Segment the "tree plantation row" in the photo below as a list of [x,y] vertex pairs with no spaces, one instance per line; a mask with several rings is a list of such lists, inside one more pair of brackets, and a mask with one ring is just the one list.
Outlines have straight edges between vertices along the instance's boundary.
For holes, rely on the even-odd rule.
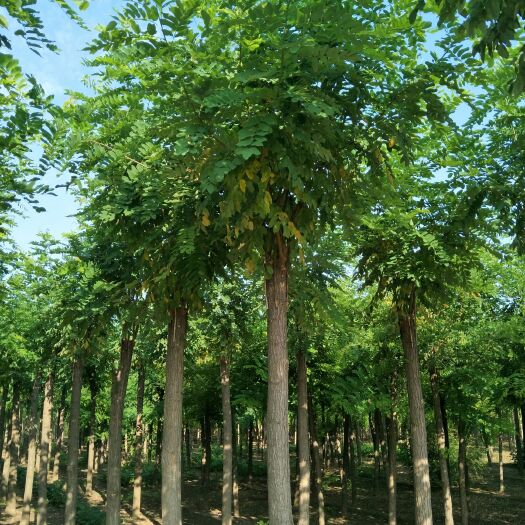
[[[524,287],[523,243],[525,182],[524,57],[521,44],[524,2],[326,1],[131,0],[123,3],[84,50],[90,71],[83,93],[72,91],[61,108],[19,64],[10,44],[17,37],[34,50],[56,50],[32,2],[7,1],[0,24],[10,30],[0,34],[1,101],[0,384],[1,493],[4,523],[40,524],[200,523],[293,525],[354,523],[477,524],[519,523],[525,519],[523,488],[525,418]],[[78,202],[78,229],[61,242],[44,233],[25,250],[18,247],[11,230],[21,201],[40,211],[39,194],[49,193],[49,173],[57,172]],[[55,1],[80,28],[87,1],[72,6]]]

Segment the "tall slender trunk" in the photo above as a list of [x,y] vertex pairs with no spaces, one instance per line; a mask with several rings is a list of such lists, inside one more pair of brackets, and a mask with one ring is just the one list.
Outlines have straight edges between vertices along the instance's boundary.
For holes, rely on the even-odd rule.
[[39,483],[38,494],[37,517],[37,525],[47,525],[47,489],[48,471],[51,431],[52,414],[53,402],[52,398],[53,388],[53,375],[51,371],[47,377],[44,389],[45,394],[42,412],[42,420],[40,446],[39,467]]
[[513,407],[513,414],[515,429],[515,434],[516,450],[518,470],[520,476],[522,476],[524,471],[523,450],[523,443],[520,424],[518,410],[516,407]]
[[186,460],[187,468],[190,469],[191,467],[192,460],[191,455],[191,430],[188,423],[185,429],[185,440],[186,456]]
[[7,407],[7,403],[9,391],[9,383],[5,383],[3,387],[2,396],[0,403],[0,469],[2,468],[3,454],[4,449],[5,427],[6,413]]
[[84,362],[82,356],[78,355],[73,364],[72,391],[71,397],[70,414],[68,437],[68,450],[67,473],[66,497],[64,525],[75,525],[76,517],[76,506],[78,491],[78,467],[79,445],[80,417],[80,403]]
[[460,504],[461,508],[461,519],[462,525],[468,525],[469,520],[467,490],[466,470],[467,468],[466,431],[465,422],[460,418],[458,425],[458,434],[459,448],[458,455],[459,477]]
[[343,447],[342,456],[343,454],[342,463],[342,513],[343,517],[346,517],[348,512],[348,480],[350,472],[350,460],[349,456],[350,452],[350,416],[345,412],[343,422]]
[[165,432],[163,432],[162,453],[162,517],[163,525],[182,525],[181,491],[182,487],[181,464],[182,454],[182,446],[181,439],[182,435],[183,377],[184,352],[187,328],[187,307],[179,307],[172,311],[169,327],[166,366],[166,384],[164,406],[164,418]]
[[375,426],[377,434],[378,443],[381,456],[381,463],[383,467],[384,474],[386,475],[387,470],[388,456],[383,420],[383,416],[380,409],[376,408],[374,412],[374,418]]
[[250,483],[253,479],[253,455],[254,433],[254,427],[253,416],[250,416],[248,431],[248,460],[247,465],[248,479]]
[[40,380],[40,374],[37,374],[34,380],[31,401],[30,414],[27,431],[28,433],[28,450],[26,476],[24,492],[22,515],[20,525],[29,525],[31,510],[31,504],[33,493],[33,485],[35,469],[37,441],[38,415],[39,392],[41,387]]
[[[524,404],[521,404],[520,408],[521,416],[522,432],[521,432],[523,447],[525,448],[525,402]],[[525,450],[523,452],[525,456]],[[524,455],[524,459],[525,461],[525,457]]]
[[230,383],[229,362],[226,356],[222,356],[220,360],[221,387],[222,399],[223,421],[223,473],[222,496],[222,525],[232,525],[232,507],[233,485],[233,471],[232,436],[232,417],[230,395]]
[[307,366],[305,352],[297,352],[297,388],[298,404],[297,427],[298,460],[299,464],[299,514],[298,525],[308,525],[310,518],[309,514],[310,496],[310,452],[308,426],[308,408],[307,385]]
[[122,424],[124,404],[135,341],[124,332],[121,340],[119,366],[113,373],[111,393],[111,402],[108,441],[107,489],[106,510],[106,525],[120,525],[121,489],[122,435]]
[[277,234],[273,243],[273,250],[266,253],[266,264],[272,267],[272,274],[266,281],[268,348],[268,368],[267,429],[268,495],[269,520],[271,524],[293,525],[290,479],[288,405],[288,372],[289,366],[287,344],[288,277],[288,248],[281,234]]
[[317,426],[315,412],[313,406],[311,394],[308,394],[308,408],[310,435],[312,456],[315,478],[315,491],[318,509],[318,517],[319,525],[325,525],[324,495],[322,488],[322,469],[320,447],[317,432]]
[[499,475],[499,492],[503,494],[505,490],[504,483],[504,475],[503,452],[503,437],[502,433],[499,433],[498,438],[498,453]]
[[[7,438],[4,444],[4,448],[2,452],[4,460],[2,467],[2,476],[0,488],[0,498],[3,498],[7,496],[7,491],[9,478],[10,462],[10,455],[9,453],[12,434],[12,409],[13,411],[12,404],[8,418]],[[16,388],[16,385],[13,387]]]
[[370,430],[372,437],[373,448],[374,462],[374,488],[375,494],[377,497],[379,490],[380,464],[379,440],[375,417],[373,417],[372,413],[369,413],[369,424]]
[[13,388],[12,411],[11,436],[9,446],[9,456],[10,460],[9,465],[9,473],[7,491],[6,513],[13,516],[16,512],[16,506],[17,470],[19,457],[20,437],[20,413],[19,388]]
[[93,488],[93,475],[95,467],[95,443],[96,421],[96,406],[97,386],[96,379],[92,378],[90,382],[90,395],[91,393],[90,406],[89,431],[88,444],[87,472],[86,479],[86,495],[91,495]]
[[238,474],[238,449],[239,429],[239,425],[236,425],[232,414],[232,437],[233,459],[233,516],[236,518],[240,517],[239,495]]
[[398,431],[397,400],[397,373],[394,371],[391,376],[390,385],[391,408],[386,427],[387,431],[388,447],[388,468],[387,473],[388,505],[389,525],[397,525],[397,453]]
[[54,457],[53,464],[53,469],[51,479],[52,482],[59,480],[60,466],[60,461],[64,436],[64,422],[65,410],[66,394],[66,390],[64,389],[61,396],[61,401],[59,409],[57,416],[57,425],[56,434],[57,436],[56,440]]
[[212,457],[212,450],[211,446],[212,438],[211,419],[210,410],[207,405],[205,412],[205,417],[204,421],[205,427],[204,437],[205,439],[204,443],[205,447],[205,457],[204,474],[205,486],[208,487],[210,482],[211,467]]
[[410,424],[411,447],[413,466],[415,501],[415,525],[432,525],[431,491],[427,444],[427,439],[424,404],[422,389],[416,334],[416,294],[414,288],[410,292],[408,304],[398,304],[398,317],[401,339],[405,354],[405,360],[409,406]]
[[357,495],[357,464],[356,449],[358,429],[357,423],[353,424],[352,420],[350,418],[350,438],[349,442],[350,464],[351,495],[351,499],[352,505],[356,505]]
[[453,510],[450,482],[447,458],[448,458],[448,452],[446,447],[445,434],[441,406],[439,388],[439,376],[436,368],[433,364],[429,369],[430,375],[430,379],[433,401],[434,419],[435,423],[439,457],[440,470],[442,490],[442,500],[445,525],[454,525]]
[[144,438],[143,415],[144,396],[145,384],[145,372],[144,365],[140,365],[138,369],[137,398],[137,413],[136,420],[135,443],[135,470],[132,511],[133,519],[135,521],[139,520],[141,515],[141,502],[142,480]]
[[357,465],[361,466],[362,462],[362,458],[361,439],[361,426],[359,420],[356,420],[355,425],[355,444],[357,461]]

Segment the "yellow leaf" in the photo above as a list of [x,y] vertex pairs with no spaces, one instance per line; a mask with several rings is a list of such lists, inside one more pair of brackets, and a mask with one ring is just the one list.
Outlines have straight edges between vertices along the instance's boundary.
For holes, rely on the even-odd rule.
[[242,178],[239,182],[239,185],[242,192],[245,193],[246,189],[246,181],[243,179]]
[[208,212],[205,212],[202,217],[201,222],[204,227],[208,227],[209,226],[211,222],[210,221]]

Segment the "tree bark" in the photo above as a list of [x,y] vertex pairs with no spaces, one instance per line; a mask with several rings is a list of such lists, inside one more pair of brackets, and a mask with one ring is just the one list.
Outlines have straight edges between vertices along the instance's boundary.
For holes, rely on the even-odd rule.
[[356,505],[357,495],[357,471],[356,452],[358,428],[357,423],[354,425],[350,419],[350,439],[349,443],[350,463],[351,494],[351,499],[352,505]]
[[398,432],[397,397],[397,373],[394,371],[391,376],[390,385],[391,408],[389,417],[387,419],[388,457],[387,483],[388,493],[388,505],[389,525],[397,525],[397,454]]
[[189,470],[191,467],[192,460],[191,453],[191,430],[188,423],[188,425],[186,425],[185,434],[186,461],[187,467]]
[[233,516],[236,518],[240,517],[239,495],[238,474],[238,451],[239,425],[236,426],[232,414],[232,429],[233,451]]
[[53,482],[59,480],[60,468],[60,463],[62,448],[64,437],[64,423],[65,409],[66,395],[66,391],[64,388],[61,398],[61,402],[57,416],[57,428],[56,432],[57,434],[52,473],[51,481]]
[[53,374],[49,372],[44,389],[44,400],[42,414],[42,420],[40,444],[39,469],[39,485],[38,494],[37,517],[37,525],[47,525],[47,490],[48,470],[50,446],[52,413]]
[[93,488],[93,476],[95,465],[95,443],[96,421],[96,404],[97,388],[96,379],[92,378],[90,382],[90,392],[91,396],[90,403],[90,412],[89,427],[88,448],[87,469],[86,482],[86,495],[91,495]]
[[498,452],[499,474],[499,492],[503,494],[505,490],[504,483],[504,475],[503,452],[503,437],[502,433],[499,433],[498,438]]
[[415,525],[432,525],[431,487],[430,482],[425,415],[416,334],[416,294],[414,288],[410,291],[408,304],[399,304],[397,309],[401,340],[404,349],[409,407],[411,446],[413,466],[415,501]]
[[305,352],[297,352],[297,388],[298,404],[297,427],[298,460],[299,466],[299,512],[298,525],[308,525],[310,520],[309,512],[310,498],[310,452],[308,426],[308,408],[307,385],[307,366]]
[[121,489],[122,435],[122,424],[124,404],[134,345],[134,339],[128,336],[125,329],[120,346],[120,353],[119,366],[113,373],[111,395],[111,402],[108,441],[107,489],[106,510],[106,525],[120,525]]
[[513,414],[515,429],[515,434],[516,450],[518,470],[520,476],[522,476],[524,471],[523,450],[523,444],[520,424],[519,420],[518,409],[515,407],[513,407]]
[[13,388],[12,409],[11,436],[9,446],[9,473],[7,489],[7,496],[5,512],[9,515],[15,515],[17,502],[16,498],[17,478],[17,470],[19,457],[20,437],[20,412],[19,389],[15,387]]
[[315,413],[313,406],[311,395],[308,393],[308,409],[310,433],[311,447],[314,470],[315,478],[315,491],[318,509],[318,517],[319,525],[325,525],[324,495],[322,488],[322,466],[321,461],[320,446],[317,433],[317,427]]
[[[9,454],[12,432],[12,403],[11,408],[8,418],[7,438],[4,444],[4,448],[2,452],[4,460],[2,467],[2,476],[0,488],[0,498],[3,498],[7,496],[7,490],[9,478],[10,462],[10,454]],[[16,384],[12,387],[16,389]]]
[[68,442],[67,480],[66,491],[66,499],[64,519],[64,525],[75,525],[76,517],[76,507],[78,491],[78,467],[79,445],[80,417],[80,404],[83,369],[84,365],[82,356],[77,356],[73,364],[72,390],[71,399]]
[[135,522],[140,519],[141,515],[142,470],[143,464],[144,431],[143,422],[144,389],[145,391],[145,370],[143,365],[140,365],[138,369],[137,398],[137,413],[136,420],[135,443],[135,471],[133,495],[132,516]]
[[187,307],[179,307],[172,311],[168,335],[168,345],[166,363],[166,385],[164,405],[164,418],[165,432],[163,432],[162,451],[162,515],[163,525],[182,525],[182,514],[181,501],[182,479],[181,473],[182,445],[181,441],[182,433],[183,373],[184,355],[187,327]]
[[7,403],[9,391],[9,383],[7,383],[3,386],[2,397],[0,403],[0,471],[3,466],[4,438],[5,440],[5,423],[6,417]]
[[37,443],[39,393],[40,389],[40,374],[37,374],[34,380],[31,401],[30,414],[27,431],[28,433],[28,450],[26,476],[24,492],[23,507],[20,525],[29,525],[30,521],[31,507],[33,492],[33,484],[35,472],[36,453]]
[[346,517],[348,512],[348,480],[350,472],[350,422],[350,416],[345,412],[343,423],[343,449],[342,456],[343,454],[342,463],[342,513],[343,517]]
[[459,477],[460,504],[461,508],[461,519],[462,525],[468,525],[469,519],[467,491],[466,468],[467,468],[466,431],[465,422],[460,418],[458,425],[458,436],[459,446],[458,455]]
[[250,416],[248,431],[248,461],[247,465],[248,479],[251,484],[253,477],[253,455],[254,433],[254,427],[253,416]]
[[377,427],[375,419],[372,415],[372,413],[369,413],[369,424],[370,430],[372,437],[373,446],[374,464],[374,488],[375,494],[377,497],[379,490],[380,464],[379,440],[378,435]]
[[268,348],[268,369],[267,428],[268,496],[270,524],[293,525],[290,479],[288,405],[288,372],[289,366],[287,344],[288,277],[288,248],[281,234],[277,234],[274,240],[272,249],[266,252],[266,264],[272,268],[272,274],[266,281]]
[[444,521],[445,525],[454,525],[453,510],[448,464],[448,452],[446,447],[445,432],[441,408],[439,388],[439,376],[436,368],[433,364],[429,369],[430,375],[430,381],[432,393],[434,417],[438,447],[440,470],[442,490],[442,500],[444,516]]
[[232,507],[233,485],[233,471],[232,436],[232,417],[230,395],[230,386],[229,363],[227,357],[222,356],[220,360],[221,387],[222,399],[223,421],[223,473],[222,496],[222,525],[232,525]]

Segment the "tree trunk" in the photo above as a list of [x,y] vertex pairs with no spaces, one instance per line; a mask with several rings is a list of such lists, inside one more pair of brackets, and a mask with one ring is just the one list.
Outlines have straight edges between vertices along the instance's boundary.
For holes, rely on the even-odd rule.
[[505,490],[504,483],[504,475],[503,452],[503,435],[499,432],[498,441],[498,452],[499,474],[499,492],[503,494]]
[[66,499],[64,525],[75,525],[76,517],[76,507],[78,491],[78,467],[79,445],[80,417],[80,404],[83,368],[84,365],[82,356],[77,356],[73,364],[72,392],[71,397],[70,415],[68,437],[68,451],[67,474]]
[[518,471],[520,476],[522,476],[524,471],[523,450],[523,443],[522,439],[520,423],[519,418],[517,407],[513,407],[513,414],[515,429],[516,452],[517,458]]
[[297,388],[298,404],[297,427],[298,460],[299,466],[299,514],[298,525],[309,525],[310,488],[310,454],[308,424],[308,408],[307,385],[307,366],[305,352],[297,352]]
[[37,374],[34,380],[31,400],[30,415],[27,431],[28,433],[28,448],[27,465],[22,515],[20,525],[29,525],[30,521],[31,507],[33,492],[33,485],[35,470],[36,453],[37,443],[38,415],[38,411],[40,384],[40,374]]
[[254,432],[254,427],[253,416],[250,416],[248,431],[248,461],[247,465],[248,479],[250,483],[253,479],[253,454]]
[[357,465],[361,466],[362,462],[361,438],[361,426],[358,420],[355,423],[355,444],[357,461]]
[[268,378],[267,417],[267,443],[269,520],[272,524],[293,525],[290,479],[288,406],[288,374],[287,325],[288,295],[288,249],[282,235],[278,234],[274,239],[273,250],[266,253],[266,264],[272,268],[272,275],[266,280],[268,350]]
[[446,447],[445,434],[441,406],[439,388],[439,377],[436,368],[432,365],[429,370],[430,374],[430,379],[433,401],[434,419],[435,423],[439,457],[441,481],[442,487],[442,500],[444,516],[444,521],[445,525],[454,525],[453,510],[450,482],[447,458],[448,458],[448,452]]
[[47,525],[47,490],[48,472],[51,432],[52,413],[53,403],[52,397],[53,391],[53,374],[49,373],[45,383],[44,392],[45,392],[42,413],[42,420],[40,444],[39,467],[39,482],[38,495],[37,518],[37,525]]
[[[4,444],[4,448],[2,452],[4,460],[2,467],[2,476],[0,488],[0,500],[7,496],[7,491],[9,478],[10,462],[10,454],[9,454],[12,432],[12,406],[9,414],[8,419],[7,437]],[[16,388],[15,384],[13,388]]]
[[96,404],[97,388],[96,379],[93,379],[90,383],[90,392],[91,396],[90,405],[89,433],[88,442],[87,474],[86,477],[86,495],[91,495],[93,488],[93,477],[95,458],[95,449],[96,415]]
[[350,452],[350,416],[345,412],[343,423],[343,449],[342,456],[343,454],[342,463],[342,513],[343,517],[346,517],[348,512],[348,480],[350,472],[350,460],[349,456]]
[[120,525],[121,492],[122,430],[123,411],[134,345],[134,340],[124,333],[121,341],[119,365],[113,373],[111,395],[111,401],[108,441],[107,488],[106,511],[106,525]]
[[190,469],[191,467],[192,460],[191,453],[191,430],[189,426],[190,425],[187,425],[185,431],[185,440],[186,456],[186,460],[187,468]]
[[230,397],[230,387],[229,364],[228,359],[223,355],[220,360],[221,387],[222,399],[223,421],[223,473],[222,496],[222,525],[232,525],[232,507],[233,485],[232,425],[232,417]]
[[374,492],[377,497],[379,490],[380,464],[379,439],[378,435],[377,426],[375,421],[375,417],[372,416],[372,413],[369,413],[369,424],[370,430],[372,437],[373,446],[374,464]]
[[416,297],[415,290],[411,290],[408,304],[398,304],[398,317],[401,339],[405,354],[405,361],[409,407],[411,447],[413,466],[415,501],[415,525],[432,525],[432,513],[430,480],[427,445],[427,439],[424,404],[421,381],[416,335]]
[[349,445],[350,461],[350,468],[351,490],[351,499],[352,505],[356,505],[357,495],[357,472],[356,455],[357,441],[358,427],[356,422],[355,426],[350,419],[350,429],[351,429]]
[[316,419],[311,396],[308,394],[308,409],[309,419],[310,435],[312,455],[315,477],[315,491],[318,509],[318,517],[319,525],[325,525],[324,496],[322,488],[322,469],[320,449],[319,440],[318,441]]
[[466,479],[467,457],[465,427],[464,421],[460,418],[458,425],[458,434],[459,448],[458,455],[459,477],[460,504],[461,508],[461,519],[462,525],[468,525],[469,520],[468,511],[467,486]]
[[181,501],[182,479],[181,473],[182,447],[181,438],[182,434],[183,374],[184,355],[187,327],[187,307],[178,307],[172,312],[169,326],[166,365],[166,384],[164,406],[164,418],[165,432],[163,432],[162,451],[162,519],[163,525],[182,525],[182,514]]
[[233,444],[233,516],[236,518],[240,517],[239,495],[238,476],[238,447],[239,429],[239,425],[236,426],[232,415],[232,426],[233,432],[232,436]]
[[391,408],[389,416],[387,420],[388,454],[387,484],[388,492],[388,505],[389,525],[397,525],[397,453],[398,431],[397,400],[397,374],[394,370],[391,377],[390,388]]
[[53,482],[59,480],[60,459],[64,437],[64,421],[65,409],[66,395],[66,391],[64,388],[61,398],[61,402],[57,416],[57,427],[56,434],[57,434],[54,458],[53,464],[53,468],[51,480]]
[[4,440],[5,436],[5,425],[7,405],[7,401],[9,392],[9,383],[7,383],[3,386],[2,397],[0,403],[0,471],[4,463],[3,462]]
[[136,420],[135,443],[135,471],[133,495],[132,516],[134,521],[140,520],[141,515],[141,503],[142,475],[144,438],[143,417],[144,394],[145,386],[145,370],[143,365],[140,365],[138,369],[137,398],[137,413]]
[[17,470],[19,457],[20,437],[20,413],[19,390],[18,388],[13,388],[12,411],[11,436],[9,446],[9,471],[6,506],[5,510],[7,515],[15,515],[17,501],[16,497],[17,479]]

